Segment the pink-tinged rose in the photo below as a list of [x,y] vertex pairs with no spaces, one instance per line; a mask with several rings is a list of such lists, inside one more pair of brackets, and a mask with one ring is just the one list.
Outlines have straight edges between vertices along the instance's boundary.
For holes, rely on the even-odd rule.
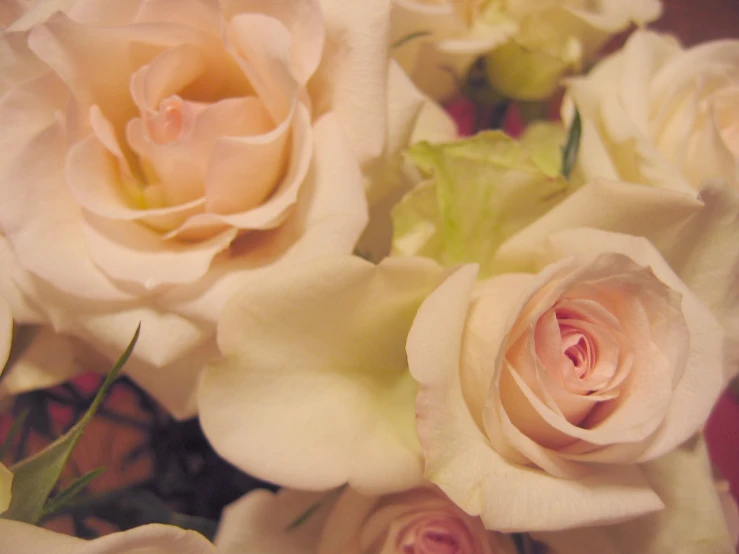
[[351,7],[335,1],[199,0],[76,0],[32,3],[0,36],[0,69],[0,232],[17,297],[12,302],[16,322],[49,325],[58,333],[79,338],[110,359],[119,356],[140,320],[143,332],[127,372],[177,416],[193,415],[193,387],[203,363],[218,353],[214,338],[216,319],[230,295],[254,277],[322,256],[351,251],[367,220],[365,192],[371,177],[391,175],[385,166],[398,163],[395,154],[405,146],[426,100],[388,66],[388,6],[380,2]]
[[[266,491],[252,492],[226,509],[215,542],[221,552],[259,552],[263,554],[404,554],[516,554],[516,549],[510,537],[484,529],[481,519],[467,515],[435,488],[416,488],[399,493],[381,496],[364,496],[350,489],[327,494],[306,493],[285,489],[274,495]],[[314,505],[309,518],[296,527],[295,522]]]
[[580,154],[575,175],[590,183],[597,176],[687,191],[700,188],[721,180],[736,191],[739,187],[739,40],[721,40],[706,42],[687,49],[683,48],[674,37],[649,31],[637,31],[629,39],[624,47],[603,60],[587,76],[571,79],[567,84],[567,98],[563,105],[565,118],[571,118],[574,104],[580,112],[583,129]]
[[215,546],[197,532],[184,530],[174,526],[155,524],[147,525],[116,533],[94,540],[88,541],[66,535],[55,533],[39,527],[14,521],[0,519],[0,533],[3,538],[0,548],[0,554],[46,554],[50,552],[57,554],[128,554],[134,552],[145,552],[149,554],[217,554]]
[[476,266],[464,266],[429,296],[417,314],[407,342],[410,371],[420,384],[417,406],[417,426],[426,461],[425,474],[467,512],[480,515],[487,528],[501,530],[548,530],[620,521],[662,508],[662,503],[637,464],[660,457],[691,437],[704,423],[725,382],[723,362],[723,330],[712,314],[672,271],[653,246],[643,238],[588,229],[575,229],[555,233],[540,244],[532,259],[534,273],[508,273],[476,283]]

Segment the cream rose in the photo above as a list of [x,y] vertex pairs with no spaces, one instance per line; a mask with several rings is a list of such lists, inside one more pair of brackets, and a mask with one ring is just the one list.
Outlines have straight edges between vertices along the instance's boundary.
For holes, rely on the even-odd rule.
[[645,239],[590,229],[574,229],[553,234],[534,251],[532,274],[503,274],[475,284],[476,266],[460,269],[423,302],[409,334],[407,348],[410,372],[421,384],[416,406],[418,431],[425,458],[425,474],[469,514],[479,514],[488,528],[502,530],[545,530],[619,521],[662,508],[662,503],[636,464],[664,455],[691,436],[703,424],[725,383],[721,326]]
[[[288,551],[297,554],[516,554],[516,549],[511,539],[504,535],[486,530],[479,519],[466,514],[436,489],[429,488],[417,488],[395,494],[382,496],[364,496],[350,489],[343,492],[320,495],[303,493],[285,489],[274,495],[266,491],[252,492],[226,509],[215,542],[221,552],[259,552],[263,554],[276,554]],[[312,506],[316,506],[307,520],[296,527],[294,522]]]
[[632,23],[642,24],[656,19],[662,11],[659,0],[611,0],[596,3],[577,0],[393,0],[392,23],[392,38],[396,58],[422,90],[436,99],[449,99],[457,90],[472,63],[481,55],[488,54],[489,75],[492,83],[506,96],[528,100],[548,97],[556,90],[560,76],[567,70],[578,69],[599,50],[608,37],[625,29]]
[[739,144],[737,140],[739,125],[739,40],[710,41],[684,50],[673,37],[647,31],[638,31],[632,35],[623,48],[602,61],[586,76],[568,81],[568,98],[563,116],[570,118],[573,105],[580,111],[583,127],[580,155],[575,174],[586,181],[603,177],[684,190],[699,189],[711,182],[722,181],[735,189],[739,188]]
[[216,317],[232,292],[259,275],[328,254],[350,252],[367,220],[365,193],[370,177],[381,175],[386,183],[426,101],[396,67],[388,66],[388,6],[380,1],[353,6],[349,11],[340,1],[206,0],[161,0],[114,3],[102,0],[33,3],[0,37],[2,66],[0,112],[0,232],[14,287],[20,292],[16,322],[52,325],[56,332],[79,338],[109,358],[117,358],[140,320],[143,332],[127,372],[178,417],[194,413],[193,387],[202,364],[217,353],[214,335]]
[[134,552],[144,552],[152,554],[179,554],[185,552],[189,554],[216,554],[216,548],[200,534],[194,531],[187,531],[173,526],[154,524],[142,526],[89,541],[53,532],[31,525],[8,520],[0,519],[0,534],[3,538],[0,548],[0,554],[46,554],[50,552],[57,554],[128,554]]

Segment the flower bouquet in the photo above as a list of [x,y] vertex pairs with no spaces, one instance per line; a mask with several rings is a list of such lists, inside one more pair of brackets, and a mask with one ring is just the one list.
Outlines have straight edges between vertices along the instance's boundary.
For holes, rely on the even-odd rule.
[[0,10],[0,364],[0,554],[82,553],[357,554],[732,554],[739,538],[739,513],[729,485],[710,460],[703,426],[739,368],[739,40],[714,40],[687,47],[672,35],[648,29],[666,7],[655,0],[4,0]]

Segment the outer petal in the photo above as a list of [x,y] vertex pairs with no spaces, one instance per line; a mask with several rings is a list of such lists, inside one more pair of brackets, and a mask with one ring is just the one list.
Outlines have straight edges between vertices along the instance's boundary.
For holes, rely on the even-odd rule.
[[232,298],[219,322],[219,345],[226,358],[207,367],[198,396],[202,427],[214,447],[229,461],[260,478],[297,488],[324,489],[346,483],[371,492],[398,491],[418,483],[421,476],[421,458],[415,430],[413,403],[417,388],[407,371],[404,342],[417,307],[442,276],[442,270],[432,261],[419,258],[389,259],[377,267],[356,257],[330,258],[303,268],[253,283]]
[[0,545],[0,554],[46,554],[50,552],[57,554],[128,554],[132,552],[145,552],[149,554],[217,554],[215,546],[197,532],[184,530],[173,526],[154,524],[137,527],[127,531],[115,533],[89,542],[63,534],[55,533],[33,525],[0,519],[0,535],[3,539]]
[[17,325],[15,333],[13,355],[0,382],[0,398],[42,388],[52,387],[69,379],[81,371],[93,368],[98,364],[108,369],[105,361],[95,356],[76,339],[56,332],[49,326]]
[[352,147],[362,165],[368,161],[381,155],[386,135],[386,83],[389,54],[389,0],[379,0],[349,3],[344,0],[321,0],[327,35],[327,43],[320,66],[308,86],[317,116],[330,110],[336,112],[344,127]]
[[2,539],[0,543],[0,554],[47,554],[51,552],[55,554],[80,554],[81,550],[85,546],[85,541],[74,537],[57,533],[28,524],[4,519],[0,519],[0,535]]
[[[65,140],[61,122],[55,121],[37,135],[24,147],[23,151],[0,177],[0,193],[4,201],[0,205],[0,225],[20,265],[25,269],[49,280],[65,291],[84,297],[100,300],[122,300],[129,296],[109,282],[90,260],[80,228],[80,210],[64,186],[64,158]],[[24,182],[32,182],[35,186],[18,186]],[[39,245],[53,245],[53,248],[40,248]],[[43,158],[43,165],[37,162]]]
[[644,470],[650,483],[665,503],[665,510],[622,524],[599,528],[553,533],[541,533],[534,536],[562,554],[589,554],[593,552],[608,554],[661,554],[671,552],[683,554],[731,554],[735,552],[733,542],[711,474],[711,469],[704,441],[698,438],[666,456],[645,465]]
[[645,237],[654,242],[658,242],[673,229],[701,209],[702,203],[691,194],[620,182],[597,179],[593,183],[586,185],[524,229],[517,233],[501,245],[491,266],[503,271],[532,271],[533,260],[539,244],[556,231],[578,227],[587,227]]
[[[24,33],[1,32],[0,37],[0,98],[12,88],[23,82],[46,72],[47,68],[44,65],[28,47]],[[8,5],[4,3],[0,9],[0,29],[2,26],[3,9]]]
[[419,310],[408,338],[407,349],[411,372],[421,385],[417,402],[418,429],[426,460],[426,477],[441,487],[453,501],[471,515],[480,515],[487,528],[502,531],[526,531],[564,528],[597,523],[614,522],[651,512],[663,506],[636,466],[609,469],[577,480],[558,479],[534,469],[512,464],[501,457],[491,446],[471,416],[462,394],[459,372],[461,342],[469,301],[476,275],[475,266],[465,266],[449,278],[427,299]]
[[[326,496],[333,493],[310,493],[283,489],[276,494],[265,490],[255,490],[228,506],[224,511],[215,540],[219,554],[315,554],[324,523],[333,503],[324,501]],[[311,512],[311,516],[297,528],[291,530],[291,524],[318,503],[318,509]]]
[[77,551],[77,554],[125,554],[141,551],[151,554],[217,554],[216,547],[199,533],[168,525],[150,524],[113,534],[91,541]]
[[223,0],[221,4],[225,17],[230,18],[240,13],[257,12],[277,18],[287,27],[291,34],[291,42],[290,51],[293,74],[301,83],[305,83],[315,71],[319,63],[324,45],[325,30],[319,0],[312,0],[297,2],[290,0],[273,0],[269,2],[264,2],[260,0]]
[[34,2],[25,2],[27,5],[18,18],[12,24],[8,29],[10,31],[26,31],[32,27],[43,22],[50,16],[58,11],[65,12],[69,10],[78,0],[39,0]]
[[728,344],[727,379],[731,379],[739,370],[739,290],[736,285],[739,278],[739,204],[739,193],[728,185],[714,184],[701,189],[700,196],[706,207],[693,216],[673,234],[667,235],[656,244],[674,270],[703,303],[714,313],[725,326]]

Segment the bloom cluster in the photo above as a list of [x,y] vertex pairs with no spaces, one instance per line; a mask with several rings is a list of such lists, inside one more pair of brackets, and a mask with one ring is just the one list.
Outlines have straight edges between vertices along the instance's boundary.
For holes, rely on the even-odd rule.
[[[605,554],[732,553],[739,534],[737,507],[714,480],[701,431],[718,398],[739,370],[739,40],[721,40],[685,49],[675,37],[638,28],[617,51],[598,59],[609,37],[659,18],[659,0],[35,0],[7,0],[0,8],[0,269],[0,399],[60,383],[86,370],[102,371],[125,347],[139,322],[142,332],[123,371],[176,418],[197,417],[213,449],[242,471],[283,488],[277,493],[256,489],[226,509],[214,541],[174,527],[153,524],[87,542],[30,526],[18,515],[12,472],[0,464],[0,509],[19,521],[0,519],[0,554],[23,552],[115,553],[150,548],[157,552],[296,554]],[[441,103],[465,94],[476,99],[483,122],[474,136],[462,138]],[[502,109],[527,120],[521,133],[493,128]],[[534,121],[554,104],[560,117]]]

